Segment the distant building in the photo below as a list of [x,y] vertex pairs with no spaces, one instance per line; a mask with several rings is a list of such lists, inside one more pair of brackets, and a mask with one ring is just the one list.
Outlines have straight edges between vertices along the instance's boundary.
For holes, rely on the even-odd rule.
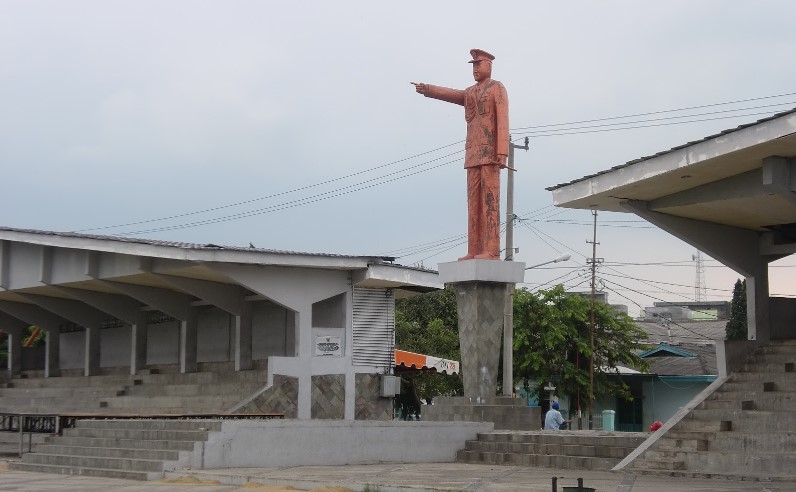
[[[629,310],[627,305],[619,304],[608,304],[608,292],[602,291],[595,291],[595,302],[605,304],[607,304],[616,312],[628,314]],[[569,296],[576,296],[581,297],[587,300],[591,300],[591,291],[567,291],[565,294]]]
[[730,301],[701,301],[699,302],[657,302],[651,307],[644,308],[640,314],[641,319],[648,320],[657,318],[677,321],[686,320],[725,320],[729,318],[730,308]]

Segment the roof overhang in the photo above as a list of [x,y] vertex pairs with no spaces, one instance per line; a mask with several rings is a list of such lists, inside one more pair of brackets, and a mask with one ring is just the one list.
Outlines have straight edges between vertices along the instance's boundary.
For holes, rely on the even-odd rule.
[[648,210],[681,217],[757,231],[793,228],[796,221],[796,109],[651,156],[638,159],[602,172],[549,188],[556,206],[627,213],[627,202],[644,203]]
[[[81,305],[85,311],[109,310],[118,313],[115,317],[131,323],[131,312],[152,306],[179,320],[189,306],[214,305],[234,314],[240,312],[243,301],[255,301],[268,298],[275,302],[280,301],[263,293],[260,280],[286,276],[301,279],[311,285],[324,285],[325,281],[345,283],[349,278],[355,286],[396,289],[396,297],[443,288],[436,272],[392,264],[390,258],[375,256],[350,256],[306,253],[182,243],[8,228],[0,227],[0,303],[20,314],[27,304],[49,305],[56,310],[67,305],[75,313],[80,302],[95,309]],[[128,302],[127,310],[116,309],[125,298],[135,300],[135,306]],[[62,324],[60,320],[49,319],[51,325]],[[107,308],[109,301],[116,304]]]
[[417,293],[428,292],[444,288],[436,271],[418,269],[386,264],[372,264],[365,270],[359,270],[355,272],[352,280],[355,286],[374,288],[394,288]]

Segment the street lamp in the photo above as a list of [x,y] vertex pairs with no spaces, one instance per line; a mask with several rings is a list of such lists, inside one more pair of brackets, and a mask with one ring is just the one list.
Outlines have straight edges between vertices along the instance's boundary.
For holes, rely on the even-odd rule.
[[[503,396],[513,396],[513,301],[515,284],[508,284],[504,304],[504,321],[503,354]],[[555,259],[551,260],[525,268],[527,270],[548,264],[566,261],[572,256],[565,254]]]
[[565,254],[555,259],[544,262],[528,267],[524,269],[527,270],[539,267],[544,265],[566,261],[567,261],[571,258],[571,254]]

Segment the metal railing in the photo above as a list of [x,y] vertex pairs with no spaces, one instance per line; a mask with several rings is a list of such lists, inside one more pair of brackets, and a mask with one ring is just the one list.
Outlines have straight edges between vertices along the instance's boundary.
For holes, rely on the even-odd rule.
[[105,414],[86,414],[74,413],[52,414],[14,413],[0,413],[0,432],[18,432],[20,437],[19,456],[24,454],[24,435],[28,434],[28,453],[32,448],[32,434],[41,434],[60,435],[63,428],[74,428],[78,420],[204,420],[212,419],[225,420],[254,420],[283,419],[285,414],[277,413],[239,414],[221,414],[217,413],[199,414],[127,414],[123,415]]
[[0,431],[7,432],[15,432],[19,433],[19,456],[21,457],[24,452],[24,440],[25,434],[28,434],[28,452],[31,452],[32,446],[32,435],[36,433],[43,434],[59,434],[61,427],[61,420],[59,415],[55,414],[36,414],[14,413],[0,413]]

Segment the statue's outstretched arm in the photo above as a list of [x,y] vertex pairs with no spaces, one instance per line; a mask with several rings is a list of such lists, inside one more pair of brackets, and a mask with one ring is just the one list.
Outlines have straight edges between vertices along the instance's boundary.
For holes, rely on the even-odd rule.
[[415,85],[416,91],[424,96],[441,100],[461,105],[464,106],[464,91],[445,87],[422,83],[413,83],[411,84]]

